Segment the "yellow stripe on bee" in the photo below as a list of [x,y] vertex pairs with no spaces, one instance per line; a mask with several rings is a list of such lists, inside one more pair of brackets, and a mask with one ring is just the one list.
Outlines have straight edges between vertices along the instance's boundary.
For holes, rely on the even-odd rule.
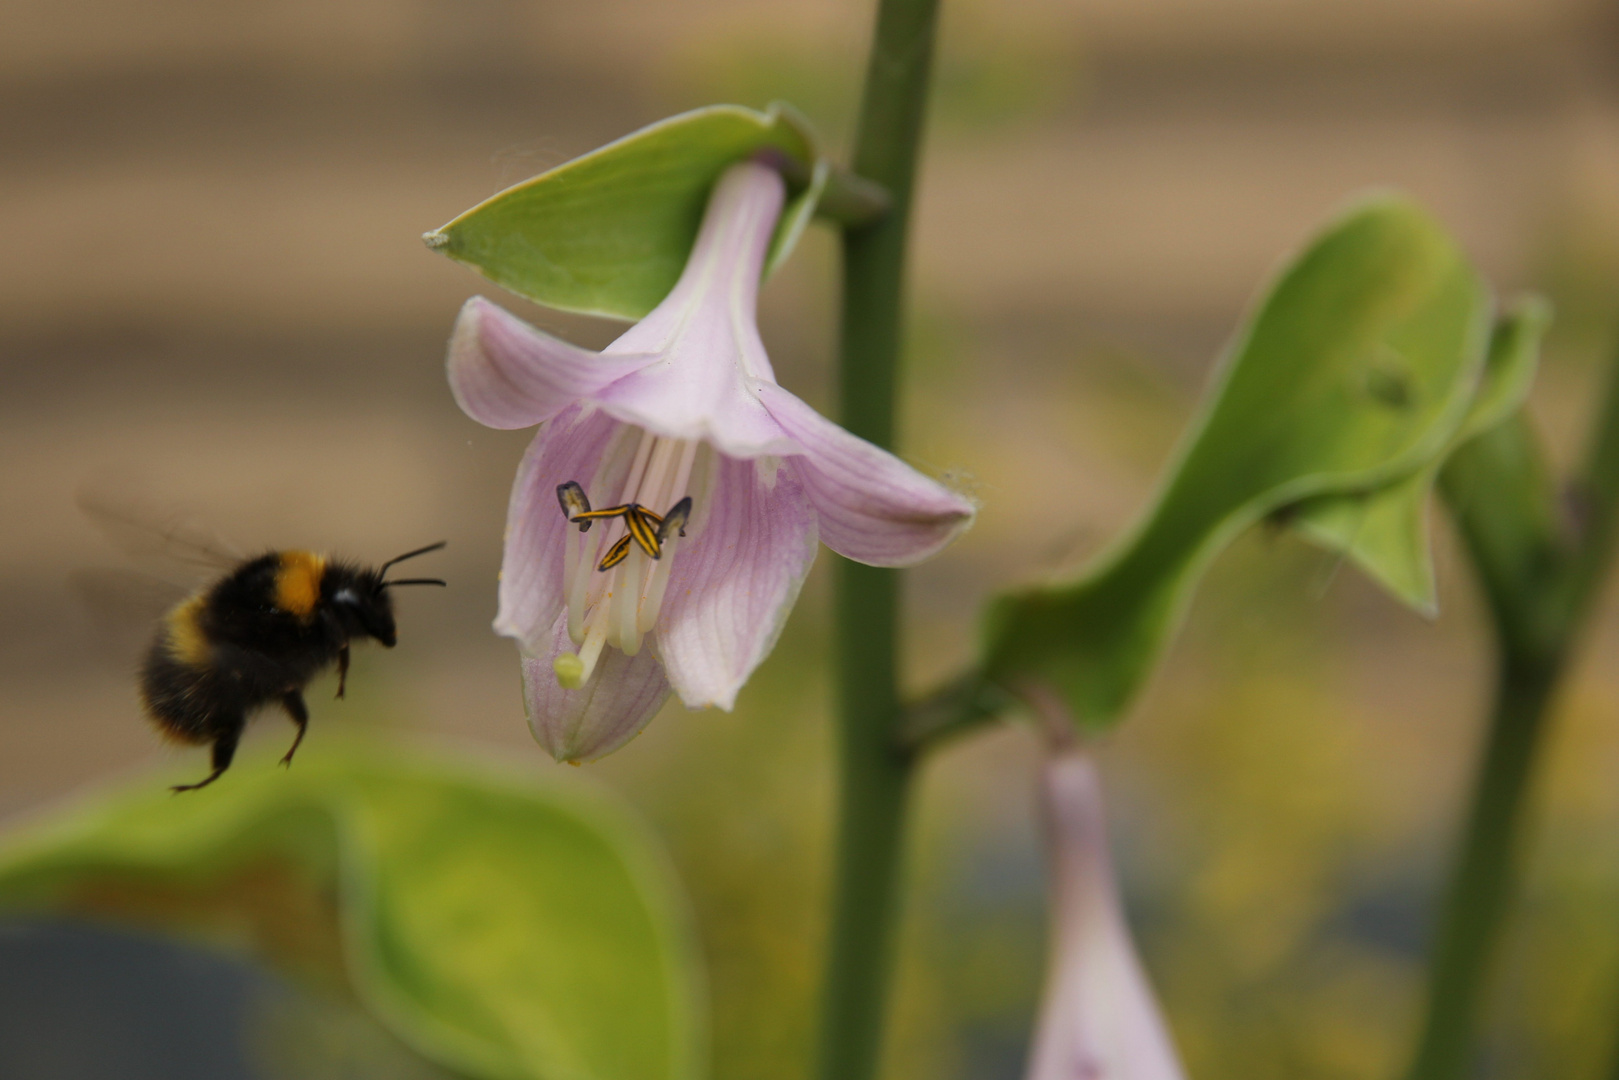
[[312,614],[319,599],[321,582],[326,566],[326,558],[310,551],[282,551],[275,579],[275,605],[279,609],[302,618]]
[[187,599],[172,609],[165,618],[166,628],[165,643],[168,651],[175,659],[190,667],[201,667],[209,663],[210,649],[205,635],[198,621],[205,602],[205,596],[200,594]]
[[661,555],[661,545],[654,530],[654,526],[648,521],[644,511],[637,506],[632,506],[626,517],[628,532],[649,557],[656,559]]

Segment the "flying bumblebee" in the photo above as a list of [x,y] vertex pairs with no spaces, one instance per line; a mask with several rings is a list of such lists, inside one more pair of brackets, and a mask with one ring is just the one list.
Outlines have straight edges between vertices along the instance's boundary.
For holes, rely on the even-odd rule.
[[281,762],[289,764],[305,733],[309,717],[302,691],[316,675],[335,664],[340,678],[336,697],[343,698],[352,641],[371,638],[392,649],[397,640],[390,588],[407,585],[446,585],[440,578],[386,579],[386,572],[398,563],[446,547],[442,541],[398,556],[373,569],[302,550],[273,551],[241,562],[214,583],[173,607],[161,621],[141,667],[139,691],[148,717],[167,735],[183,743],[212,746],[212,772],[198,783],[173,787],[175,792],[199,789],[216,780],[230,765],[249,716],[261,706],[280,705],[298,728],[296,738]]

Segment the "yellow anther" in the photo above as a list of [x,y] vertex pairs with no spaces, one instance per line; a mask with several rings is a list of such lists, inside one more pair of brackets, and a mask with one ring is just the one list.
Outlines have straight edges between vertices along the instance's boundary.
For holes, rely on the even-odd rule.
[[627,534],[614,543],[600,562],[598,569],[602,571],[608,570],[622,562],[628,556],[631,537]]

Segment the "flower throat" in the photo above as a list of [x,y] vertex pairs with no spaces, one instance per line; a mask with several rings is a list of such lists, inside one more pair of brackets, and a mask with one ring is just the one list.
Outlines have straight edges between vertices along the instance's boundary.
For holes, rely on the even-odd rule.
[[[584,487],[573,479],[557,486],[557,497],[565,518],[579,528],[566,531],[564,586],[568,607],[568,631],[579,652],[559,655],[553,665],[560,685],[574,689],[588,679],[606,645],[629,655],[634,656],[659,616],[668,583],[673,555],[692,513],[692,500],[687,492],[700,445],[697,440],[670,439],[641,430],[617,500],[604,509],[594,509]],[[662,515],[651,507],[669,507]],[[628,439],[618,444],[627,450]],[[608,477],[617,470],[602,470]],[[604,528],[591,530],[599,521]]]

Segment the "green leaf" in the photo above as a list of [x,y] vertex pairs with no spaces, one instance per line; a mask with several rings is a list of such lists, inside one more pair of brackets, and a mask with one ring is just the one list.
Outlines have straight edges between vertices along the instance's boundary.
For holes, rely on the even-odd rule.
[[252,942],[271,960],[298,973],[341,963],[348,988],[399,1037],[425,1056],[470,1077],[510,1080],[682,1080],[698,1073],[695,954],[667,871],[637,829],[598,796],[520,781],[509,774],[364,745],[336,752],[306,749],[289,772],[259,761],[242,762],[208,790],[174,796],[155,779],[38,824],[0,845],[0,908],[75,914],[153,925],[221,941]]
[[831,162],[822,158],[814,167],[809,184],[802,192],[789,200],[784,208],[765,263],[764,274],[768,277],[788,258],[814,215],[827,188],[831,172]]
[[661,301],[677,280],[698,231],[710,189],[727,166],[762,152],[777,151],[789,179],[797,188],[779,226],[768,263],[772,269],[784,259],[814,211],[828,175],[805,122],[791,109],[776,104],[764,113],[738,106],[720,105],[694,110],[659,122],[493,196],[423,238],[431,248],[474,267],[495,282],[528,299],[556,309],[627,319],[640,319]]
[[1430,497],[1444,462],[1458,445],[1499,423],[1519,407],[1527,397],[1538,363],[1539,343],[1550,320],[1549,308],[1542,299],[1525,298],[1500,320],[1493,335],[1481,381],[1467,417],[1444,452],[1404,479],[1371,491],[1319,497],[1299,505],[1292,525],[1315,542],[1346,556],[1403,603],[1431,617],[1438,612],[1429,520]]
[[1360,205],[1325,230],[1281,275],[1228,354],[1219,379],[1152,506],[1130,533],[1076,580],[1022,590],[995,600],[986,617],[985,674],[1008,690],[1039,681],[1059,691],[1081,728],[1100,729],[1115,724],[1149,673],[1209,560],[1242,529],[1273,511],[1320,495],[1373,490],[1411,475],[1446,449],[1469,412],[1484,360],[1489,304],[1485,288],[1452,241],[1422,210],[1406,200],[1388,195]]

